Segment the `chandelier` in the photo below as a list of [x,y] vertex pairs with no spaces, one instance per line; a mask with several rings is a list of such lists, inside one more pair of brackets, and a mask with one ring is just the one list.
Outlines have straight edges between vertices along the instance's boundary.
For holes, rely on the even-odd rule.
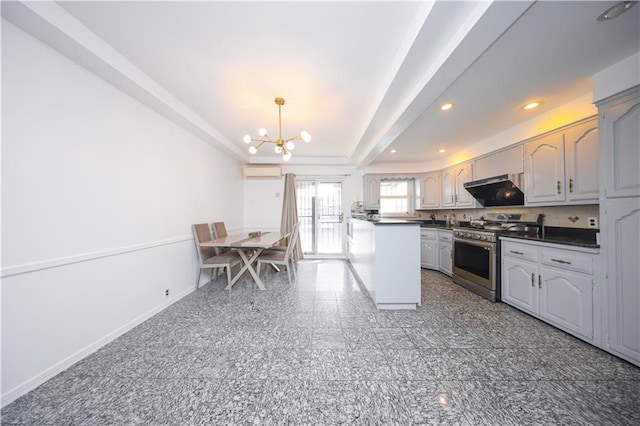
[[287,162],[291,157],[291,152],[295,147],[294,141],[298,140],[302,140],[308,143],[311,139],[311,135],[306,131],[303,130],[300,134],[294,137],[287,139],[282,139],[281,108],[285,103],[285,99],[279,97],[275,98],[275,102],[278,106],[278,136],[277,140],[272,140],[267,134],[267,130],[264,128],[260,128],[258,132],[263,139],[254,139],[248,134],[244,135],[243,140],[246,144],[250,144],[253,142],[257,142],[257,144],[250,147],[249,152],[251,155],[256,154],[257,150],[265,143],[272,143],[276,144],[274,150],[276,154],[283,154],[282,157]]

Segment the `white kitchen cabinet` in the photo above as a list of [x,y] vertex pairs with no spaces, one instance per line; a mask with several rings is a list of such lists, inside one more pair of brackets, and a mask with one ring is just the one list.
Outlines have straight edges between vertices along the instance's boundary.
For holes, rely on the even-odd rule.
[[592,276],[550,267],[540,266],[538,270],[539,314],[541,318],[561,328],[591,339],[593,335],[593,281]]
[[473,166],[473,162],[468,162],[445,169],[441,171],[441,207],[473,208],[478,206],[475,200],[471,195],[464,187],[464,183],[474,180]]
[[608,296],[608,325],[607,350],[624,358],[640,366],[640,263],[639,259],[640,247],[640,197],[630,197],[632,198],[607,200],[604,209],[606,235]]
[[475,163],[474,176],[474,180],[478,180],[485,179],[505,174],[518,174],[523,173],[523,145],[519,144],[508,148],[494,152],[477,159]]
[[525,201],[527,205],[546,205],[580,203],[596,203],[599,197],[600,188],[599,169],[599,138],[598,123],[594,117],[556,131],[547,134],[525,144],[524,149],[525,160],[524,164],[525,182]]
[[605,176],[604,185],[604,195],[608,198],[619,197],[640,196],[640,95],[637,87],[620,96],[598,105],[599,111],[599,122],[602,134],[602,142],[603,148],[601,152],[603,163],[603,171]]
[[435,172],[425,173],[420,176],[421,193],[420,208],[423,209],[432,209],[440,207],[440,172]]
[[600,201],[601,236],[606,253],[601,280],[604,282],[606,290],[606,302],[603,307],[603,315],[608,324],[604,327],[603,349],[640,366],[640,263],[637,258],[640,251],[640,169],[639,165],[640,151],[640,85],[606,99],[598,103],[600,134],[600,165],[602,192],[603,197]]
[[537,265],[520,259],[505,256],[502,261],[502,279],[501,283],[502,289],[502,299],[504,302],[533,314],[537,314],[538,310],[538,296],[536,287]]
[[565,193],[568,201],[572,202],[586,200],[590,200],[596,203],[599,197],[599,142],[598,123],[597,118],[594,118],[568,129],[565,133],[565,160],[566,182]]
[[453,275],[452,274],[452,264],[453,258],[452,254],[453,244],[453,232],[449,230],[438,230],[438,251],[439,271],[449,276]]
[[564,145],[562,132],[554,132],[531,141],[525,145],[525,161],[524,165],[525,181],[525,204],[546,204],[552,202],[565,201],[564,189],[565,185],[564,168]]
[[590,342],[594,342],[594,292],[593,267],[597,250],[568,246],[523,242],[503,237],[502,246],[502,301],[525,311],[561,329]]
[[375,175],[365,174],[363,178],[364,187],[363,190],[363,203],[364,209],[369,210],[379,210],[380,206],[380,177]]
[[438,251],[438,232],[434,229],[421,229],[421,267],[425,268],[439,270]]

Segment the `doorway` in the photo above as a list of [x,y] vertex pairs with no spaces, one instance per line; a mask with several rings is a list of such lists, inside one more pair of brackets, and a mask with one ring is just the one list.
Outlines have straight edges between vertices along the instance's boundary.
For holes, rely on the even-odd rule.
[[344,254],[343,222],[344,218],[342,211],[343,185],[343,179],[306,179],[302,177],[296,179],[297,208],[300,225],[300,236],[303,254],[313,256],[340,256]]

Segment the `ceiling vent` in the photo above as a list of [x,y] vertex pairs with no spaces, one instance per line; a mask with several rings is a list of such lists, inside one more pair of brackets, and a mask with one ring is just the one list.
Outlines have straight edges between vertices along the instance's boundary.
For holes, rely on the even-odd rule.
[[277,166],[262,166],[258,167],[254,166],[245,166],[243,170],[244,176],[247,178],[280,178],[282,174],[281,171],[281,167]]

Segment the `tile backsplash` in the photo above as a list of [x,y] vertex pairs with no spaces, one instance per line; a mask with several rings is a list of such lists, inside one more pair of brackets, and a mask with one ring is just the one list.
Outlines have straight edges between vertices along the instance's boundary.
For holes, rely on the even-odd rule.
[[416,212],[422,220],[429,220],[431,214],[435,214],[437,220],[445,220],[445,216],[450,216],[454,214],[457,221],[468,221],[470,216],[478,218],[488,213],[542,213],[544,216],[544,226],[551,226],[577,228],[588,228],[588,217],[597,217],[599,227],[599,204],[590,204],[588,205],[551,206],[543,207],[490,208],[472,209],[430,210],[423,210]]

